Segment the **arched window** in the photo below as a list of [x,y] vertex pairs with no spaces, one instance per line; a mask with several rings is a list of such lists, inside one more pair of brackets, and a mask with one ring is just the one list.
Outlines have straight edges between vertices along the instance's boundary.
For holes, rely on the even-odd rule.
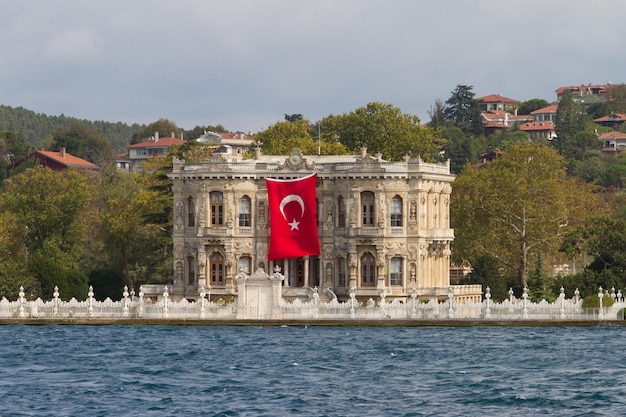
[[187,216],[188,220],[187,223],[188,227],[194,227],[195,225],[195,203],[194,198],[190,196],[187,201]]
[[224,210],[223,203],[223,192],[214,191],[210,193],[211,217],[211,225],[214,226],[219,225],[223,225],[223,214]]
[[224,285],[224,259],[222,255],[218,252],[214,252],[210,257],[210,272],[211,276],[210,281],[211,285]]
[[392,198],[391,202],[390,219],[391,223],[391,227],[403,227],[402,213],[403,209],[402,204],[402,198],[397,195]]
[[402,257],[392,257],[390,263],[390,286],[401,286],[403,281],[402,270]]
[[345,228],[346,226],[346,208],[344,198],[340,195],[337,200],[337,227],[340,228]]
[[251,227],[251,199],[247,196],[243,196],[239,202],[239,227]]
[[362,280],[361,285],[365,287],[375,285],[375,258],[371,253],[367,252],[361,257],[361,276]]
[[195,258],[191,256],[187,258],[187,269],[188,285],[193,285],[195,282],[195,268],[196,270],[195,262]]
[[375,200],[373,192],[366,191],[361,193],[362,217],[362,226],[374,226],[374,218]]
[[338,258],[336,262],[337,283],[337,287],[345,287],[346,285],[346,260],[343,258]]

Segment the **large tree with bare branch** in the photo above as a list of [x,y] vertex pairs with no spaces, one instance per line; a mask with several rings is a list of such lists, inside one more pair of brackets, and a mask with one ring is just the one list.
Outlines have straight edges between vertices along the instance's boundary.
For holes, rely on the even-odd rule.
[[498,259],[503,268],[511,275],[517,274],[520,287],[526,287],[529,270],[535,266],[537,255],[541,252],[546,260],[557,260],[563,236],[572,228],[582,224],[599,208],[599,203],[588,185],[566,176],[565,161],[552,147],[525,142],[512,145],[504,155],[480,168],[468,167],[454,180],[451,207],[451,221],[456,236],[454,245],[456,256],[471,260],[486,254]]

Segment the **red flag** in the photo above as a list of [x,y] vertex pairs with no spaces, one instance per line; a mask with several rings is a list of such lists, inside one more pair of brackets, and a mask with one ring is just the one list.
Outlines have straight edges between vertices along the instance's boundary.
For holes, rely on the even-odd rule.
[[270,235],[268,257],[268,261],[320,254],[316,214],[316,174],[314,173],[305,177],[291,180],[266,179],[270,220]]

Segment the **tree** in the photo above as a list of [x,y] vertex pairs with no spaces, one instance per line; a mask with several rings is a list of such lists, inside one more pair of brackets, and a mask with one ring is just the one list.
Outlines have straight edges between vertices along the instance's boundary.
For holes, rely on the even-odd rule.
[[595,133],[587,131],[579,131],[574,134],[571,139],[572,148],[569,154],[573,159],[578,160],[583,160],[586,153],[592,150],[601,150],[603,144],[602,142]]
[[271,155],[284,155],[289,154],[295,147],[304,154],[314,155],[319,153],[325,155],[338,155],[347,153],[347,148],[335,140],[320,139],[314,138],[313,139],[309,121],[303,119],[290,122],[279,122],[271,126],[266,130],[257,134],[255,139],[262,143],[262,150],[264,154]]
[[467,284],[481,284],[484,292],[488,286],[489,287],[493,302],[494,301],[502,301],[508,298],[509,280],[502,275],[499,261],[495,258],[489,255],[481,255],[476,258],[472,264],[472,271],[466,278]]
[[301,120],[303,120],[303,118],[302,114],[285,114],[284,117],[285,121],[290,122],[295,122]]
[[359,152],[361,147],[366,147],[370,155],[380,152],[385,159],[393,161],[400,161],[406,155],[415,158],[419,156],[426,161],[434,161],[443,146],[443,141],[438,130],[421,125],[419,117],[404,113],[398,108],[388,104],[373,102],[350,113],[339,116],[330,115],[320,121],[322,134],[325,138],[337,138],[350,152]]
[[[23,243],[29,252],[28,265],[30,273],[39,280],[43,294],[50,295],[54,286],[58,285],[65,295],[86,297],[86,275],[81,273],[80,262],[86,236],[86,220],[85,209],[88,205],[89,199],[94,193],[87,175],[99,175],[71,170],[56,172],[44,167],[36,167],[27,170],[23,173],[6,180],[4,189],[0,197],[0,210],[11,215],[15,222],[17,230],[23,230]],[[69,277],[77,278],[70,282]]]
[[35,294],[40,294],[40,287],[39,283],[27,268],[28,251],[24,243],[24,235],[26,231],[18,221],[15,214],[8,211],[0,212],[0,298],[5,297],[8,299],[16,299],[19,292],[20,286],[23,286],[26,294],[32,297]]
[[165,206],[161,205],[161,200],[158,192],[151,190],[141,183],[140,174],[118,172],[114,171],[107,177],[103,177],[99,189],[100,201],[98,205],[100,228],[100,234],[108,254],[111,265],[119,266],[115,270],[124,278],[124,284],[131,288],[145,282],[145,278],[141,273],[151,269],[146,263],[153,251],[159,251],[153,247],[162,233],[161,226],[152,226],[146,222],[146,217],[152,213],[166,211]]
[[532,112],[539,109],[547,107],[551,104],[547,101],[543,99],[535,98],[526,101],[520,104],[518,108],[518,115],[528,115]]
[[195,126],[193,129],[184,131],[184,138],[187,140],[192,141],[198,138],[207,132],[226,133],[230,133],[224,126],[220,125],[212,126],[208,125],[206,126]]
[[450,161],[450,168],[452,173],[457,174],[468,164],[477,162],[475,149],[472,148],[471,142],[460,128],[452,126],[453,127],[447,127],[442,129],[442,136],[446,141],[444,148],[446,155]]
[[608,89],[607,93],[607,97],[606,101],[608,102],[611,111],[615,113],[626,113],[626,84],[620,84],[618,85],[613,85]]
[[484,134],[484,128],[482,122],[481,110],[477,100],[473,99],[475,95],[472,90],[473,86],[461,85],[457,85],[456,89],[451,92],[451,96],[446,102],[447,106],[444,111],[445,118],[459,128],[468,136],[478,136]]
[[430,121],[429,126],[433,128],[443,128],[446,124],[445,105],[440,99],[436,99],[434,104],[428,112],[431,120]]
[[164,118],[162,118],[146,126],[138,133],[133,135],[131,140],[131,144],[140,143],[144,139],[152,137],[155,135],[155,132],[159,132],[159,137],[169,137],[172,135],[177,135],[181,130],[174,122]]
[[623,273],[626,268],[626,229],[626,221],[622,218],[614,218],[607,216],[594,216],[585,226],[574,229],[567,237],[562,248],[565,252],[571,255],[581,252],[591,257],[592,261],[585,267],[586,287],[585,293],[596,291],[599,286],[606,288],[614,287],[619,288],[626,286],[626,278]]
[[560,98],[556,114],[555,127],[557,138],[552,141],[553,146],[558,150],[560,154],[567,158],[573,157],[573,155],[576,151],[576,147],[574,143],[574,135],[585,130],[586,114],[581,105],[573,101],[571,93],[567,92]]
[[536,143],[521,142],[511,145],[505,154],[479,169],[468,167],[454,180],[451,207],[451,222],[456,231],[454,246],[457,256],[472,261],[485,254],[492,256],[499,261],[508,273],[517,275],[519,287],[526,287],[529,269],[540,250],[544,254],[546,261],[552,261],[559,257],[558,250],[565,233],[572,228],[584,223],[599,205],[589,186],[576,179],[568,178],[564,169],[565,160],[549,147]]
[[69,153],[77,157],[82,158],[102,166],[105,161],[110,161],[113,155],[113,148],[111,144],[104,135],[86,127],[83,123],[74,122],[68,130],[58,129],[53,134],[53,143],[51,147],[51,151],[60,151],[63,147]]

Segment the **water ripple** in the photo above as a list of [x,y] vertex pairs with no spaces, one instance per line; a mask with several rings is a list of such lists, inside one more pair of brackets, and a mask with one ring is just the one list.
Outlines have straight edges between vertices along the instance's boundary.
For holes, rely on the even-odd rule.
[[626,378],[621,358],[623,327],[585,328],[435,328],[346,327],[118,326],[1,326],[0,331],[0,396],[3,406],[2,415],[23,416],[53,415],[58,416],[155,416],[174,415],[197,416],[494,416],[621,416],[626,405]]

